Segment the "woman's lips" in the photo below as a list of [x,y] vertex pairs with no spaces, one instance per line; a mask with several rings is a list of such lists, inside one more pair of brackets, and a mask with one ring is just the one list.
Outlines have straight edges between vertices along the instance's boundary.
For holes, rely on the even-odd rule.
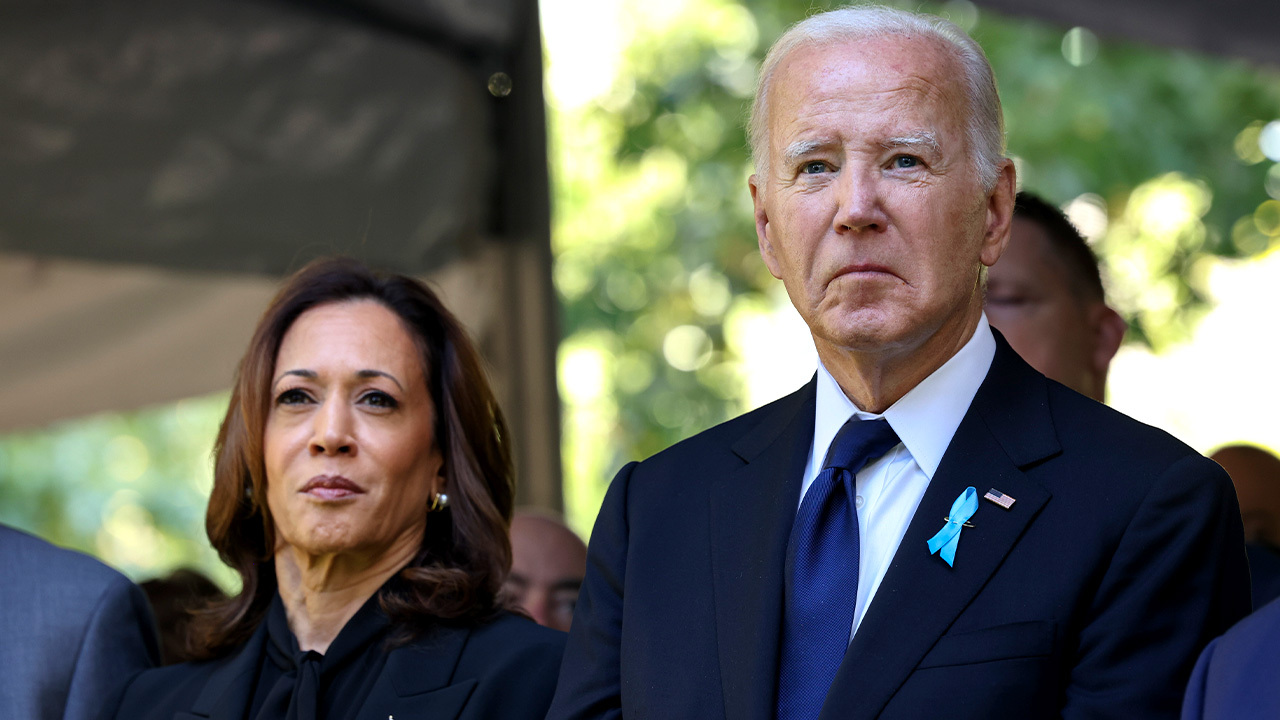
[[343,476],[319,475],[309,480],[300,492],[323,499],[330,500],[341,499],[354,496],[366,492],[359,486]]

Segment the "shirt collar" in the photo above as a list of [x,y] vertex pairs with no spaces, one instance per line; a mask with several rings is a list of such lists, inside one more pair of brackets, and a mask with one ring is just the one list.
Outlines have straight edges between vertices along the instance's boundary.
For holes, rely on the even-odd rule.
[[814,444],[814,455],[820,462],[835,435],[849,418],[856,415],[863,419],[885,418],[925,475],[931,480],[953,436],[987,374],[995,355],[996,343],[984,312],[972,336],[956,354],[881,414],[868,413],[860,410],[851,402],[819,359],[818,365]]

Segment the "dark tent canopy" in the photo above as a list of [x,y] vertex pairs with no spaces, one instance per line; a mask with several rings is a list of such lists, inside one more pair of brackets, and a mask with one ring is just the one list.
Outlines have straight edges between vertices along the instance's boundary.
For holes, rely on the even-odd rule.
[[537,9],[533,0],[293,2],[279,0],[3,0],[0,4],[0,430],[27,427],[74,415],[166,401],[226,387],[254,322],[281,276],[319,255],[343,252],[393,270],[432,278],[480,340],[515,428],[529,501],[558,505],[558,432],[544,119]]

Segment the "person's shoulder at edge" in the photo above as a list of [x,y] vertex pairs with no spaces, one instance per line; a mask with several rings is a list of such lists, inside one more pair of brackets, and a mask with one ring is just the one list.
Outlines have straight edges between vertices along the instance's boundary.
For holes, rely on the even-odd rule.
[[1197,720],[1229,717],[1235,719],[1271,717],[1280,712],[1280,689],[1273,680],[1276,673],[1280,671],[1280,657],[1274,649],[1280,640],[1280,600],[1274,600],[1246,617],[1207,646],[1198,659],[1188,686],[1182,712],[1182,720]]
[[[65,717],[93,717],[100,703],[109,705],[128,682],[157,663],[159,651],[154,622],[142,591],[120,572],[88,554],[64,548],[20,530],[0,524],[0,571],[36,603],[55,597],[60,605],[57,611],[42,613],[40,631],[54,643],[53,637],[77,643],[69,663]],[[14,611],[16,599],[6,598],[7,608]]]
[[97,595],[105,588],[127,580],[121,573],[88,554],[56,545],[36,536],[9,526],[0,525],[0,549],[4,557],[0,564],[9,573],[39,572],[50,583],[64,585],[68,593]]
[[[84,612],[44,612],[41,628],[53,632],[56,626],[67,632],[90,633],[101,619],[98,615],[106,613],[106,619],[115,622],[127,615],[145,636],[141,641],[144,650],[150,649],[152,664],[156,659],[154,623],[141,590],[120,572],[90,555],[54,544],[20,530],[0,524],[0,569],[9,583],[31,602],[41,602],[50,597],[57,599],[63,610],[72,605],[83,608]],[[17,601],[14,596],[5,601],[10,610]],[[108,626],[100,630],[111,631],[123,629]],[[84,652],[83,642],[77,651]]]

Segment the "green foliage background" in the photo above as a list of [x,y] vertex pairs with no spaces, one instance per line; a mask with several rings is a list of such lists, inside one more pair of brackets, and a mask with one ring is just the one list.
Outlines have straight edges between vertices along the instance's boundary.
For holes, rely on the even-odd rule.
[[[621,10],[628,35],[613,86],[587,104],[549,107],[555,211],[555,284],[563,306],[560,381],[564,410],[565,509],[572,524],[586,535],[609,479],[623,462],[646,456],[745,409],[749,342],[780,302],[779,288],[758,259],[746,179],[750,172],[742,126],[757,64],[769,42],[791,23],[833,3],[789,0],[689,0],[682,3],[623,0]],[[1010,152],[1017,159],[1023,186],[1059,203],[1077,201],[1102,219],[1095,242],[1107,265],[1110,292],[1131,323],[1131,341],[1162,349],[1182,340],[1203,310],[1206,262],[1270,252],[1280,240],[1280,170],[1257,149],[1262,124],[1280,118],[1280,73],[1237,62],[1095,39],[1091,33],[998,16],[958,0],[923,7],[956,20],[982,43],[995,67],[1005,107]],[[227,397],[220,395],[133,414],[104,416],[0,439],[0,520],[102,557],[140,579],[183,565],[196,565],[230,582],[203,539],[203,509],[210,482],[209,450]]]

